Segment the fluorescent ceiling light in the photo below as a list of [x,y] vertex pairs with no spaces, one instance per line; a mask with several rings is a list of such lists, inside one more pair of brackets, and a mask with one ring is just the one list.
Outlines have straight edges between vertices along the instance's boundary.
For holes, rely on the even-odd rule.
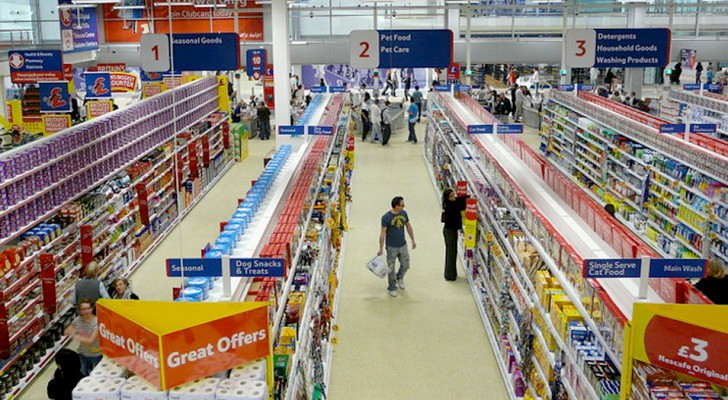
[[294,45],[304,45],[308,44],[308,41],[291,41],[291,44]]
[[119,3],[119,0],[72,0],[73,4],[93,5],[100,4],[114,4]]
[[173,1],[171,2],[156,2],[155,1],[154,6],[192,6],[195,5],[191,2],[186,2],[188,1],[182,2]]

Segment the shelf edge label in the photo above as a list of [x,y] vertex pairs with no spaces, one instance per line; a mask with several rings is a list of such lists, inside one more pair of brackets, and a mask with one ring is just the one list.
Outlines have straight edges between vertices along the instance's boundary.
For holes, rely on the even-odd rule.
[[715,124],[690,124],[690,133],[695,133],[712,134],[716,133],[717,129],[717,125]]
[[649,276],[652,278],[702,278],[706,276],[708,271],[706,259],[650,259],[650,271]]
[[304,133],[304,126],[278,126],[278,134],[281,135],[285,135],[294,136],[303,135]]
[[316,135],[329,136],[333,135],[333,127],[331,126],[308,126],[308,134],[311,135]]
[[492,134],[493,132],[493,126],[494,125],[491,124],[487,125],[468,125],[467,129],[467,133],[470,134]]
[[684,124],[664,124],[660,126],[659,133],[664,134],[679,133],[683,133],[686,129],[686,125]]
[[230,261],[231,277],[283,277],[285,272],[284,261],[282,258],[231,258]]
[[585,259],[583,267],[583,277],[588,278],[639,278],[641,273],[641,259]]
[[496,133],[501,134],[521,134],[524,132],[524,128],[522,124],[498,124],[497,126]]

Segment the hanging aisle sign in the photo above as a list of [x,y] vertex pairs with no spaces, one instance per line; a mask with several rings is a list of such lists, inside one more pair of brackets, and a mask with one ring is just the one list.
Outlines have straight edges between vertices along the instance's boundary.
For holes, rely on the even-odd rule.
[[39,94],[41,101],[41,112],[45,113],[46,112],[54,113],[61,112],[67,112],[71,111],[71,104],[69,99],[68,86],[68,81],[57,81],[55,82],[39,82]]
[[253,76],[256,72],[261,75],[264,73],[265,67],[267,63],[267,49],[252,49],[246,51],[246,72],[248,76]]
[[359,68],[402,68],[406,67],[419,68],[446,68],[450,65],[453,57],[453,34],[451,30],[355,30],[351,31],[349,38],[350,46],[350,65]]
[[570,68],[605,67],[640,68],[647,67],[665,67],[670,61],[671,31],[666,28],[650,28],[648,29],[573,29],[567,30],[564,37],[565,55],[565,65]]
[[239,69],[240,59],[240,39],[237,34],[229,32],[222,33],[212,33],[174,34],[171,40],[167,34],[150,34],[142,35],[140,53],[142,70],[149,72],[167,72],[170,68],[170,55],[173,54],[173,64],[176,71],[223,71]]
[[[99,50],[99,40],[97,18],[96,7],[70,8],[58,8],[60,26],[62,49],[64,53],[70,53],[86,51]],[[72,6],[72,0],[61,0],[57,3],[62,6]]]
[[90,99],[97,98],[111,98],[112,96],[111,92],[112,88],[111,79],[111,74],[108,72],[88,72],[84,73],[86,85],[86,98]]
[[29,50],[25,51],[12,51],[8,52],[8,63],[10,68],[11,80],[14,83],[36,83],[40,81],[57,81],[63,79],[63,67],[62,54],[60,50]]

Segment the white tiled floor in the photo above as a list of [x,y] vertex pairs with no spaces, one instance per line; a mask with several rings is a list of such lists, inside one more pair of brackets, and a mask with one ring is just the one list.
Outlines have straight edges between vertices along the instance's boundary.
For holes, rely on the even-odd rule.
[[[353,194],[338,316],[338,345],[335,349],[329,399],[476,399],[481,398],[506,399],[505,389],[467,282],[462,277],[455,282],[446,282],[443,278],[444,251],[439,220],[439,206],[422,157],[424,123],[417,126],[420,145],[404,143],[407,134],[404,130],[393,135],[388,147],[357,141]],[[217,236],[218,222],[228,219],[236,203],[262,169],[262,158],[273,147],[273,143],[254,140],[251,144],[251,155],[245,162],[236,164],[204,199],[151,255],[132,277],[133,289],[144,300],[169,300],[173,286],[181,284],[179,280],[167,278],[164,273],[164,259],[179,256],[196,257],[203,246]],[[406,278],[407,287],[398,298],[390,298],[386,291],[386,280],[380,280],[364,269],[363,265],[377,250],[380,215],[389,209],[390,199],[396,195],[404,196],[419,248],[411,252],[411,269]],[[45,399],[45,385],[54,371],[52,367],[47,369],[20,398],[29,400]]]

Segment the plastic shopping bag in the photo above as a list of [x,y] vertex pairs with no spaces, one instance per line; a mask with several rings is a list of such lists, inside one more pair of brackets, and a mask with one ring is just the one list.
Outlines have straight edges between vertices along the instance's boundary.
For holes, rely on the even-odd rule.
[[367,262],[365,266],[369,270],[379,278],[383,278],[388,275],[389,269],[386,262],[379,256],[374,256],[371,260]]

